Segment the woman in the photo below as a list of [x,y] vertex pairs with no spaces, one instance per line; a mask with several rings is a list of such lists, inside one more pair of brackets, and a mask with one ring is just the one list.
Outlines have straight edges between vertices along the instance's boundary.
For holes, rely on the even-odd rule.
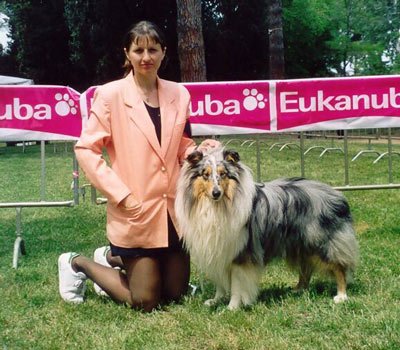
[[[96,250],[95,257],[96,262],[75,253],[63,253],[59,259],[59,282],[60,294],[65,301],[83,302],[86,278],[90,278],[95,283],[96,291],[106,293],[116,301],[129,304],[132,308],[150,312],[161,303],[179,300],[187,290],[190,272],[189,255],[183,250],[176,231],[177,224],[174,209],[175,189],[181,163],[196,146],[191,137],[188,121],[190,96],[184,86],[158,78],[158,71],[166,53],[165,39],[159,29],[151,22],[143,21],[137,24],[127,33],[124,44],[127,74],[124,78],[101,86],[96,91],[89,120],[75,149],[78,161],[91,183],[107,197],[107,236],[110,243],[111,253],[104,249]],[[205,139],[199,146],[200,151],[218,145],[218,141]],[[109,167],[101,155],[104,147],[110,158]],[[110,266],[123,268],[123,272]]]

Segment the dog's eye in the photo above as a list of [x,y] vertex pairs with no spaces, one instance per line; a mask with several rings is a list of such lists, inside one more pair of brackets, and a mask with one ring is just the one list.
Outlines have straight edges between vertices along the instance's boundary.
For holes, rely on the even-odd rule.
[[210,174],[206,172],[203,172],[202,177],[206,180],[208,180],[210,176]]
[[220,175],[221,180],[222,179],[226,178],[227,174],[226,172],[221,172]]

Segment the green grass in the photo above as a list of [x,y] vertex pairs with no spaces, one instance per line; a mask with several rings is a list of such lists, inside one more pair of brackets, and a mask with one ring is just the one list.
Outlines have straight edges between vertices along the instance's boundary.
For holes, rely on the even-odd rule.
[[[334,282],[315,276],[308,292],[297,295],[289,288],[296,283],[296,276],[281,262],[277,261],[268,266],[263,277],[259,301],[252,307],[229,313],[224,304],[210,309],[202,305],[204,300],[212,296],[214,289],[206,280],[204,293],[186,297],[182,304],[169,306],[149,314],[140,313],[97,296],[89,283],[86,303],[79,305],[66,304],[59,298],[57,279],[57,258],[61,252],[75,250],[90,256],[95,248],[105,244],[105,207],[91,204],[89,196],[77,206],[70,208],[26,208],[22,210],[23,233],[28,254],[20,258],[19,269],[11,269],[13,247],[15,236],[15,209],[0,209],[0,349],[258,349],[400,349],[400,239],[399,190],[345,191],[351,206],[361,252],[360,264],[348,292],[350,301],[336,306],[332,300],[335,290]],[[20,147],[0,147],[0,163],[1,183],[0,202],[13,201],[40,200],[40,154],[38,146],[29,146],[23,154]],[[71,200],[72,163],[71,148],[66,152],[61,145],[54,154],[52,145],[48,145],[46,153],[46,200]],[[300,176],[299,150],[295,147],[280,150],[268,148],[274,142],[266,137],[261,148],[261,178],[267,180],[282,176]],[[313,151],[306,155],[306,176],[337,185],[343,185],[343,154],[333,152],[319,158],[320,151]],[[366,155],[350,164],[350,184],[387,184],[387,158],[373,166],[374,156]],[[244,162],[256,171],[256,147],[241,146],[239,142],[234,142],[228,147],[238,149]],[[400,157],[393,156],[393,183],[400,183]],[[351,141],[350,156],[367,147],[365,141]],[[191,280],[197,285],[202,279],[194,265]],[[306,140],[307,145],[326,142],[329,146],[332,141],[318,140]],[[378,144],[373,147],[385,152],[387,146]],[[86,181],[81,173],[80,185]]]

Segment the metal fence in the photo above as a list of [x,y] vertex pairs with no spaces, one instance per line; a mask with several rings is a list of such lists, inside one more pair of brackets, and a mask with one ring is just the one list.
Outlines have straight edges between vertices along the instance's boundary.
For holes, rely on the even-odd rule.
[[[397,156],[400,160],[400,153],[394,149],[393,145],[400,142],[400,129],[363,129],[361,130],[347,130],[308,132],[259,134],[247,135],[228,135],[218,137],[225,147],[233,147],[237,146],[250,149],[255,152],[256,162],[255,176],[257,181],[264,181],[261,174],[261,166],[265,160],[261,155],[262,151],[269,150],[276,157],[288,150],[294,151],[299,160],[298,176],[307,177],[306,158],[317,151],[320,159],[332,153],[340,154],[343,159],[344,178],[341,185],[332,187],[342,191],[360,190],[395,189],[400,188],[400,183],[393,183],[394,175],[393,158]],[[45,152],[45,142],[41,140],[41,172],[40,201],[34,202],[14,202],[0,203],[0,208],[16,208],[16,239],[14,245],[13,261],[12,266],[17,269],[19,256],[25,253],[25,246],[22,234],[22,208],[37,207],[70,207],[79,204],[79,196],[85,198],[88,188],[90,193],[91,202],[95,204],[105,204],[107,199],[97,196],[96,190],[89,184],[79,184],[79,168],[75,157],[73,156],[72,164],[73,184],[73,196],[72,200],[50,201],[45,201],[46,183]],[[379,164],[383,159],[387,160],[387,182],[383,184],[365,184],[351,185],[349,180],[350,176],[350,163],[357,161],[367,155],[374,158],[370,164]],[[363,141],[363,148],[358,150],[356,154],[350,155],[348,142]],[[54,152],[60,144],[54,143]],[[379,150],[374,147],[378,144],[380,145]],[[65,148],[69,144],[64,142]],[[25,144],[21,150],[24,151]]]
[[[246,135],[246,137],[239,138],[235,135],[224,137],[223,144],[227,147],[236,146],[254,148],[256,153],[256,175],[257,181],[264,181],[261,174],[261,164],[263,160],[261,154],[261,149],[276,150],[277,153],[290,149],[298,151],[299,163],[300,168],[298,173],[302,177],[307,177],[306,158],[311,153],[319,152],[319,157],[323,157],[331,153],[337,153],[343,156],[344,179],[342,185],[333,187],[342,191],[357,190],[389,189],[400,188],[400,183],[393,183],[394,174],[393,163],[394,157],[399,158],[400,152],[395,150],[393,146],[394,143],[400,143],[400,129],[387,129],[377,129],[345,130],[314,132],[281,133],[268,134],[267,138],[264,134]],[[349,180],[350,176],[350,163],[356,161],[366,155],[373,156],[372,164],[376,164],[386,158],[388,164],[387,173],[387,183],[383,184],[373,184],[351,185]],[[360,141],[365,142],[364,148],[358,150],[356,154],[350,156],[349,147],[349,142]],[[378,150],[373,146],[377,144],[381,145],[387,145],[384,151],[381,146]]]
[[[38,201],[3,202],[2,204],[0,201],[0,208],[15,208],[16,212],[16,238],[14,243],[12,267],[17,269],[19,257],[26,254],[25,244],[22,233],[22,208],[32,208],[37,207],[41,208],[56,207],[71,207],[79,203],[78,164],[74,155],[71,164],[73,169],[72,173],[73,179],[73,198],[68,200],[46,201],[46,164],[45,159],[46,155],[45,150],[45,141],[41,141],[40,150],[41,169],[40,194],[40,200]],[[25,152],[26,143],[22,143],[22,152]],[[63,143],[66,148],[68,143]],[[55,142],[54,147],[54,151],[57,144]]]

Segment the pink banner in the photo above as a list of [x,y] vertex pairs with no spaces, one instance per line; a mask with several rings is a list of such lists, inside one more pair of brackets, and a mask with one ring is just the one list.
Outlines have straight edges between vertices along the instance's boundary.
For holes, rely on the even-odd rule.
[[[400,76],[381,76],[377,77],[363,77],[274,81],[185,83],[192,97],[191,108],[191,122],[194,135],[211,135],[265,133],[291,131],[350,129],[400,127]],[[66,140],[79,138],[82,127],[89,114],[94,92],[97,87],[91,87],[81,94],[68,87],[56,86],[0,86],[0,141],[48,140]]]
[[[345,119],[363,118],[363,124],[356,127],[378,127],[375,123],[381,124],[383,116],[387,127],[400,127],[400,76],[384,76],[382,77],[355,77],[351,78],[283,81],[276,82],[276,127],[277,131],[288,129],[310,130],[317,123],[317,129],[353,128],[346,124],[351,124],[354,120]],[[341,128],[337,122],[342,122]]]
[[71,88],[59,86],[0,86],[0,139],[8,141],[40,140],[48,140],[52,139],[60,140],[77,139],[80,135],[82,123],[79,105],[80,94]]
[[194,132],[201,124],[204,131],[208,130],[210,134],[215,134],[215,127],[219,126],[219,133],[223,133],[224,128],[229,133],[236,129],[238,131],[243,128],[256,132],[265,132],[270,130],[270,125],[269,82],[263,81],[250,81],[248,82],[203,83],[185,84],[191,95],[191,122]]

